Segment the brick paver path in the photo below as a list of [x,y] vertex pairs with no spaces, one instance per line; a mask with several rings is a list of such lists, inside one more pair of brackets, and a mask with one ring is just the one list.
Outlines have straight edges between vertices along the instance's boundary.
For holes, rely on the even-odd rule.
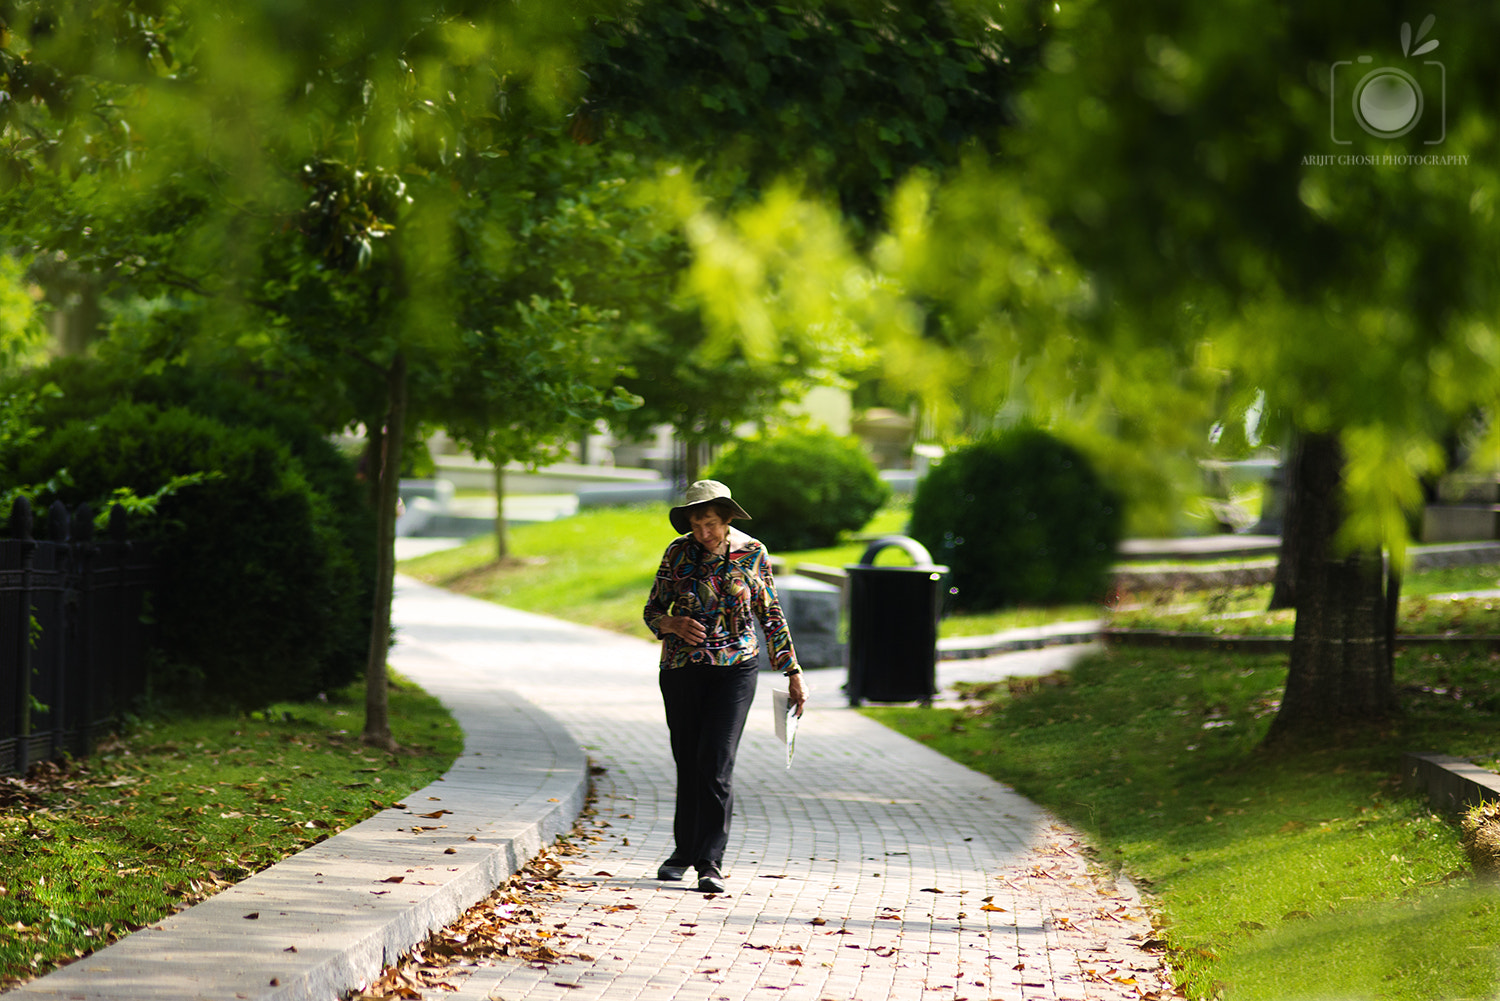
[[705,897],[686,883],[658,883],[653,873],[670,848],[672,771],[656,676],[656,645],[451,595],[403,580],[395,609],[402,639],[392,656],[399,670],[406,650],[413,673],[438,669],[513,690],[562,722],[603,770],[596,780],[596,840],[582,856],[566,857],[560,897],[548,904],[544,919],[569,960],[548,967],[501,960],[463,977],[455,1001],[518,1001],[816,999],[1120,999],[1169,995],[1158,956],[1142,947],[1151,927],[1132,891],[1093,874],[1071,832],[1014,791],[848,709],[841,695],[842,671],[810,672],[811,701],[790,771],[772,729],[769,692],[780,676],[764,675],[737,766],[735,824],[725,862],[728,893]]

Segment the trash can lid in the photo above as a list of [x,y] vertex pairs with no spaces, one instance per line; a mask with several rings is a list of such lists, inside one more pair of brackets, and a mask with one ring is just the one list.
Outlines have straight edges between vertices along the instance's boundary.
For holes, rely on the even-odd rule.
[[928,550],[919,541],[903,535],[887,535],[876,538],[868,545],[861,558],[859,565],[866,566],[873,565],[875,559],[880,552],[888,548],[900,548],[914,560],[915,568],[893,567],[887,569],[929,569],[934,568],[933,560]]

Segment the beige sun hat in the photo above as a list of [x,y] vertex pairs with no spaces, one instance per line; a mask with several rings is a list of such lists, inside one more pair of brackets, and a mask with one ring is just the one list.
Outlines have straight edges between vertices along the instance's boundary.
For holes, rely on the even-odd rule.
[[669,512],[669,519],[674,529],[680,533],[687,533],[690,529],[690,519],[692,509],[713,501],[723,502],[731,508],[734,517],[748,520],[752,518],[732,497],[730,489],[723,483],[713,480],[698,480],[686,489],[682,505],[671,508]]

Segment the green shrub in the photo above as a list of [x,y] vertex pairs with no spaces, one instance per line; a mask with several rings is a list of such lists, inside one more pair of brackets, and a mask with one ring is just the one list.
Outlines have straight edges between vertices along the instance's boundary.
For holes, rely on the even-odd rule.
[[[87,421],[100,416],[122,401],[146,404],[161,410],[180,408],[209,417],[232,428],[251,428],[268,431],[290,452],[313,489],[326,501],[344,548],[353,559],[354,568],[345,585],[358,615],[337,617],[327,623],[331,645],[329,672],[335,677],[355,677],[362,670],[368,646],[376,555],[376,519],[366,489],[356,480],[354,463],[333,444],[303,408],[279,401],[221,372],[173,365],[158,373],[144,373],[128,365],[107,364],[91,358],[64,357],[5,380],[8,387],[37,395],[32,421],[52,433],[72,421]],[[42,391],[52,385],[60,392]]]
[[176,477],[205,471],[210,476],[163,498],[155,515],[132,529],[152,544],[159,573],[152,606],[158,633],[159,665],[152,679],[154,697],[242,707],[262,706],[276,700],[306,698],[347,683],[358,675],[368,634],[357,637],[369,611],[355,558],[339,528],[340,516],[329,501],[310,486],[301,465],[269,430],[234,428],[185,410],[123,402],[96,419],[69,421],[22,449],[10,462],[22,482],[40,483],[64,467],[70,475],[53,495],[36,498],[38,509],[58,499],[71,508],[85,501],[98,505],[120,487],[148,497]]
[[[375,517],[354,474],[354,465],[324,434],[303,407],[285,403],[220,372],[172,366],[159,373],[145,373],[122,366],[111,366],[89,358],[63,357],[6,382],[39,393],[34,421],[54,429],[72,420],[85,420],[99,416],[120,402],[146,403],[161,409],[182,408],[231,426],[267,429],[297,458],[313,487],[330,500],[341,517],[341,529],[351,549],[369,569],[368,578],[374,577]],[[57,387],[60,393],[40,393],[48,385]]]
[[1025,428],[955,450],[923,478],[914,497],[909,533],[929,549],[936,561],[951,567],[954,608],[981,610],[1024,604],[1066,604],[1100,598],[1119,542],[1122,513],[1117,495],[1103,483],[1081,452],[1044,431]]
[[726,450],[704,475],[725,482],[754,520],[743,527],[774,551],[819,548],[835,545],[841,532],[860,530],[889,498],[891,489],[879,478],[878,471],[856,441],[827,432],[785,428],[737,443]]

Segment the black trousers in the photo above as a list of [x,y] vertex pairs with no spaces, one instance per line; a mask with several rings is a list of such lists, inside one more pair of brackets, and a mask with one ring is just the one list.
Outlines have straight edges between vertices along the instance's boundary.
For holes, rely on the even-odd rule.
[[736,754],[756,688],[757,668],[753,661],[749,666],[688,666],[660,671],[660,681],[677,779],[673,859],[701,870],[721,866],[729,832],[733,803],[733,770]]

